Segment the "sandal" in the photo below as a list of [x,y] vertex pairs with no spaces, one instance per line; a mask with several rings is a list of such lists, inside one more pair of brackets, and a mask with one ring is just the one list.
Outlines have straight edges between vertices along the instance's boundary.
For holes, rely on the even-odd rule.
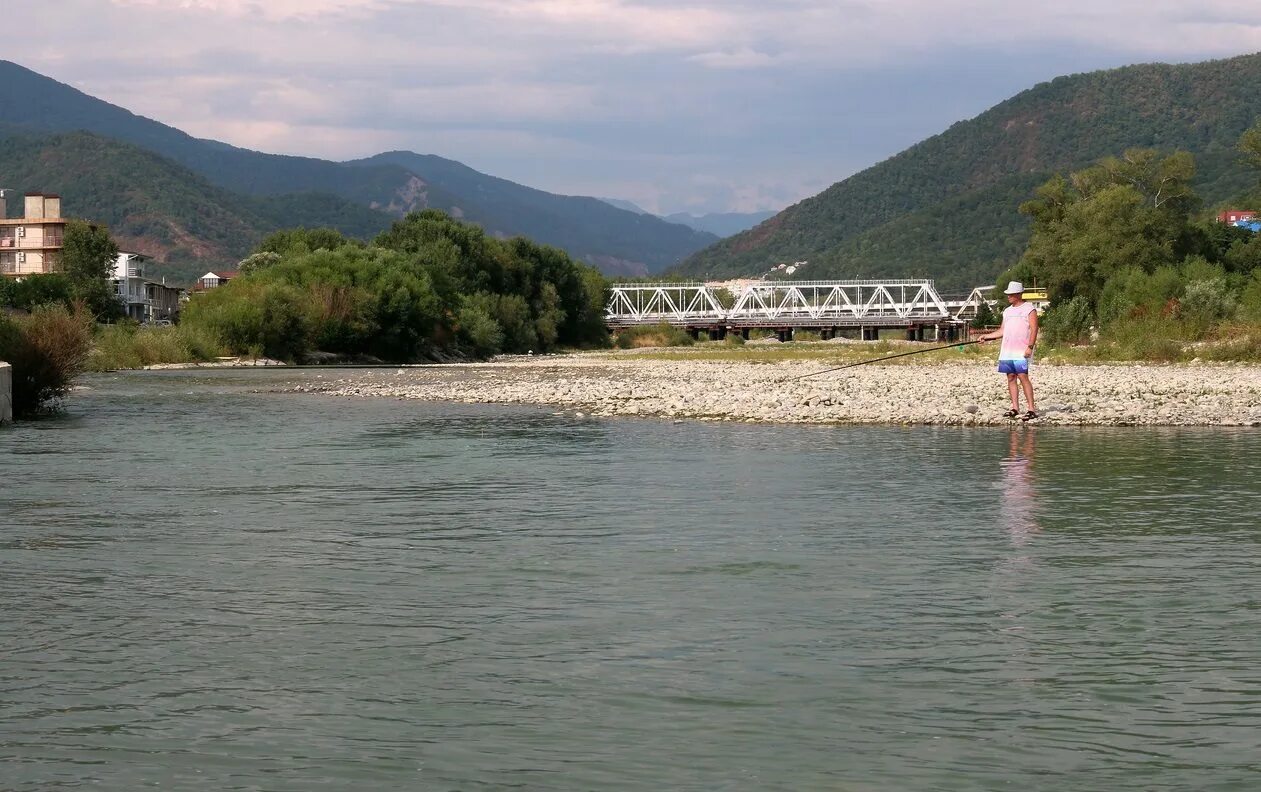
[[1018,410],[1010,409],[1003,413],[1003,417],[1013,419],[1019,416]]
[[1026,421],[1037,419],[1040,416],[1034,411],[1030,410],[1025,413],[1021,418],[1021,420]]

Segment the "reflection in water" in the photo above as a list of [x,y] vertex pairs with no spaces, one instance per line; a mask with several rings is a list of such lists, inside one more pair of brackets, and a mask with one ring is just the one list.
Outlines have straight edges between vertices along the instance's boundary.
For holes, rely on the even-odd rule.
[[1032,462],[1034,456],[1036,432],[1032,430],[1014,430],[1010,432],[1008,456],[1000,462],[1003,474],[1000,512],[1003,526],[1010,536],[1014,546],[1024,546],[1039,529],[1034,512],[1036,508],[1036,490],[1033,479]]

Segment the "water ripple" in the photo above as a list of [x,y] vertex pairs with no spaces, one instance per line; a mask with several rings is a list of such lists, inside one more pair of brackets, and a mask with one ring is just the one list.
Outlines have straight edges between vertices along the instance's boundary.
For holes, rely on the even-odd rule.
[[[1229,430],[973,430],[676,425],[657,421],[576,421],[539,410],[257,394],[252,374],[97,377],[64,419],[5,428],[0,442],[0,616],[0,789],[133,788],[242,789],[1000,789],[1254,789],[1261,774],[1261,527],[1261,434]],[[312,374],[265,372],[268,383]]]

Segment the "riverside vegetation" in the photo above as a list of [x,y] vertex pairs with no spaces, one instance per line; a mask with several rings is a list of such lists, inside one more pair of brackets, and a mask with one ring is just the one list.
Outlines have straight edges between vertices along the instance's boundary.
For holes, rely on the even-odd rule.
[[[1200,212],[1200,200],[1191,186],[1196,162],[1188,152],[1165,154],[1149,149],[1133,149],[1065,177],[1057,175],[1038,189],[1035,198],[1021,205],[1021,212],[1033,218],[1032,237],[1020,261],[998,279],[1044,283],[1053,299],[1044,317],[1042,338],[1053,346],[1073,346],[1094,340],[1096,357],[1168,361],[1191,359],[1261,360],[1261,234],[1218,222],[1211,213]],[[1244,133],[1237,147],[1246,165],[1261,169],[1261,125],[1260,121]],[[1261,184],[1239,196],[1235,204],[1247,206],[1261,204]]]
[[[476,226],[459,222],[433,209],[400,219],[368,245],[330,229],[299,229],[274,233],[240,264],[241,275],[226,285],[190,300],[177,327],[141,327],[125,321],[98,326],[91,355],[81,363],[94,370],[136,368],[152,364],[209,361],[223,355],[260,356],[286,361],[304,361],[328,356],[396,362],[468,360],[506,353],[548,352],[560,348],[596,347],[608,344],[603,322],[605,281],[596,269],[577,263],[562,251],[519,238],[499,241]],[[107,266],[118,252],[103,228],[73,223],[66,233],[65,273],[30,277],[20,282],[0,282],[0,305],[34,314],[18,323],[50,321],[38,306],[59,305],[65,313],[109,323],[118,318],[118,305],[108,287]]]
[[16,418],[29,417],[52,409],[69,390],[75,377],[80,373],[90,352],[92,340],[92,316],[80,306],[70,309],[63,305],[44,305],[35,308],[29,315],[9,317],[0,314],[0,359],[11,364],[13,369],[13,407]]

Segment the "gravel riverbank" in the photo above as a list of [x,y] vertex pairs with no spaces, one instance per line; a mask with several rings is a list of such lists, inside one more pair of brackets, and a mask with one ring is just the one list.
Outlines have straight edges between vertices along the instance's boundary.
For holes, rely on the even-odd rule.
[[[959,425],[997,425],[1010,423],[1000,415],[1008,407],[1004,377],[996,373],[992,361],[863,366],[796,381],[787,379],[829,367],[819,361],[764,363],[688,360],[646,360],[595,354],[471,364],[325,374],[323,384],[297,386],[295,390],[353,397],[376,397],[476,403],[520,403],[546,405],[592,416],[655,416],[663,418],[792,423],[873,423]],[[1080,425],[1261,425],[1261,366],[1229,364],[1117,364],[1038,366],[1033,375],[1043,424]]]

